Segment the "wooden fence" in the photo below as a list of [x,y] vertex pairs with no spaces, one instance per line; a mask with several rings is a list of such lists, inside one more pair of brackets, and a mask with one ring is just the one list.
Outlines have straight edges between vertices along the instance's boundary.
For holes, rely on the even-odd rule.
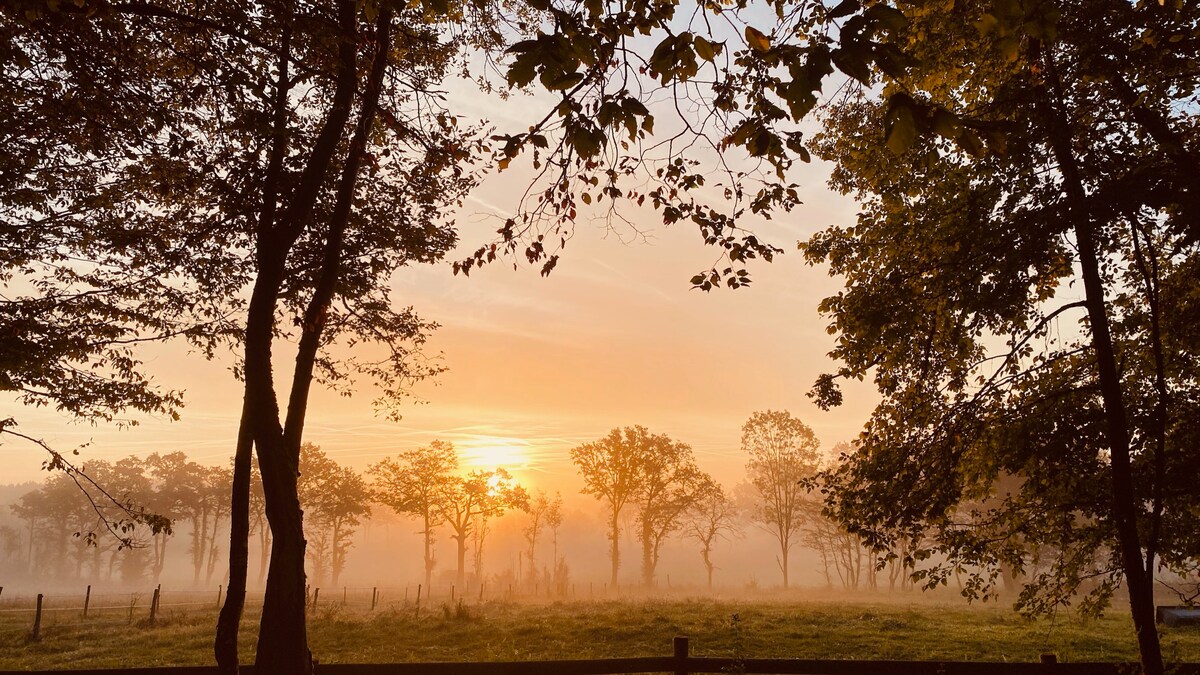
[[[988,662],[770,659],[690,656],[688,637],[675,637],[673,656],[654,657],[518,662],[460,662],[369,664],[317,664],[315,675],[628,675],[642,673],[753,675],[1133,675],[1140,672],[1138,664],[1101,662],[1059,663],[1053,655],[1043,655],[1040,663],[1010,663]],[[38,671],[60,675],[218,675],[215,666]],[[1167,671],[1172,675],[1200,675],[1200,663],[1172,664]],[[243,666],[244,675],[254,675],[253,666]],[[0,671],[0,675],[17,675],[18,671]]]

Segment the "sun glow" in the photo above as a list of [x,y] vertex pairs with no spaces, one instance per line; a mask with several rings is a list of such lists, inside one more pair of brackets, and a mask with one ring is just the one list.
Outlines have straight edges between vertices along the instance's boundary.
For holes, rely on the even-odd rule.
[[528,444],[518,439],[497,437],[487,437],[462,444],[460,448],[461,457],[464,465],[477,468],[493,469],[501,467],[508,469],[512,469],[525,467],[529,463]]

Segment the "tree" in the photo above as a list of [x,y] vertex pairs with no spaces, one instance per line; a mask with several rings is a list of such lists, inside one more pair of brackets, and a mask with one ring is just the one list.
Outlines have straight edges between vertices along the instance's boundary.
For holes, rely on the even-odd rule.
[[488,519],[500,516],[507,510],[515,508],[523,510],[528,509],[528,495],[524,488],[513,481],[510,474],[503,467],[492,470],[473,470],[465,476],[456,476],[442,486],[441,513],[452,531],[451,538],[455,540],[457,553],[456,586],[466,589],[466,550],[472,535],[477,535],[476,567],[481,573],[483,546]]
[[336,586],[344,568],[347,554],[362,518],[370,515],[370,492],[363,478],[350,468],[341,466],[331,459],[317,446],[306,442],[301,449],[300,476],[298,487],[301,504],[306,508],[306,532],[310,541],[322,543],[319,547],[314,546],[309,552],[314,568],[314,583],[321,584],[328,570],[331,585]]
[[[193,565],[193,584],[198,585],[206,567],[210,578],[215,564],[215,556],[210,556],[210,546],[214,545],[220,521],[227,511],[228,497],[228,472],[212,467],[206,467],[188,459],[182,451],[163,454],[153,453],[144,460],[158,486],[154,499],[157,507],[170,517],[189,521],[191,525],[190,540],[190,553]],[[161,562],[156,568],[156,577],[161,568]]]
[[[547,519],[553,503],[547,496],[544,491],[539,489],[529,502],[528,511],[529,518],[528,523],[521,531],[528,545],[525,553],[529,568],[529,584],[533,584],[537,578],[538,570],[536,559],[537,542],[539,537],[548,525]],[[557,552],[553,557],[557,558]]]
[[[14,515],[28,524],[30,572],[60,578],[68,577],[68,564],[72,552],[81,566],[83,557],[79,538],[74,535],[85,531],[93,515],[72,481],[65,475],[54,475],[49,478],[43,486],[22,496],[19,501],[11,506]],[[78,566],[75,571],[78,577]]]
[[563,523],[563,514],[562,510],[563,502],[561,494],[557,491],[554,498],[550,501],[544,515],[545,527],[550,530],[552,547],[552,572],[553,580],[561,593],[565,592],[565,586],[567,582],[567,575],[568,569],[564,559],[559,557],[558,548],[558,541],[559,531]]
[[655,435],[647,446],[641,469],[641,485],[633,501],[637,507],[638,537],[642,545],[642,565],[643,583],[648,589],[654,585],[657,566],[663,541],[683,526],[685,517],[712,479],[698,468],[691,447],[681,442],[671,440],[664,435]]
[[[146,472],[146,462],[135,456],[130,456],[113,462],[102,461],[89,463],[86,468],[89,476],[119,502],[131,505],[140,504],[148,507],[153,501],[154,490],[151,478]],[[92,575],[99,580],[101,572],[100,556],[108,552],[108,563],[103,573],[105,579],[111,579],[119,562],[122,566],[122,578],[126,573],[124,566],[130,558],[146,559],[146,540],[169,536],[170,529],[156,533],[152,527],[133,528],[132,537],[119,538],[113,537],[91,537],[94,559]],[[89,493],[85,493],[89,504],[95,502],[104,503],[103,497],[98,500]],[[119,520],[120,516],[101,515],[100,517],[109,520]],[[144,564],[137,567],[145,569]]]
[[[220,622],[218,659],[226,670],[236,669],[236,628],[244,593],[251,447],[259,456],[268,519],[273,531],[272,560],[258,645],[260,665],[295,672],[310,670],[304,627],[304,537],[296,490],[296,471],[309,388],[314,377],[345,388],[358,373],[376,380],[391,403],[411,381],[434,370],[407,357],[428,327],[406,309],[392,309],[386,283],[399,265],[436,259],[453,244],[454,232],[442,215],[473,183],[473,175],[458,165],[480,149],[475,130],[445,112],[433,90],[462,48],[482,42],[469,5],[454,38],[441,41],[435,12],[389,3],[217,3],[125,5],[4,7],[14,67],[6,71],[15,90],[42,89],[65,92],[66,110],[37,108],[32,117],[16,103],[7,119],[41,119],[71,132],[42,134],[19,146],[27,165],[16,185],[7,185],[5,202],[20,210],[18,234],[41,236],[14,265],[34,267],[60,259],[101,260],[125,276],[88,284],[78,295],[109,298],[108,288],[144,290],[128,278],[170,279],[185,304],[244,321],[245,330],[225,332],[242,346],[245,408],[235,460],[230,593]],[[78,317],[118,323],[106,344],[149,338],[136,329],[175,310],[127,303],[105,313],[84,306]],[[272,341],[294,329],[299,349],[284,415],[272,371]],[[384,357],[358,361],[317,358],[322,349],[347,336],[381,345]],[[52,267],[44,277],[51,308],[63,284]],[[124,360],[112,366],[137,382],[136,361]],[[37,183],[59,189],[47,196]],[[154,298],[155,287],[135,297]],[[22,325],[17,335],[36,335]],[[31,227],[45,220],[56,227]]]
[[416,450],[402,452],[394,459],[385,459],[369,468],[374,499],[400,514],[414,516],[420,520],[423,540],[423,556],[425,575],[425,588],[431,587],[433,569],[437,563],[433,546],[436,527],[442,522],[445,497],[455,477],[458,466],[457,455],[451,443],[435,440],[428,446]]
[[[119,557],[130,549],[146,547],[146,539],[171,532],[167,524],[157,530],[141,521],[126,520],[126,515],[134,511],[133,503],[146,503],[151,484],[143,472],[144,464],[134,456],[114,462],[97,460],[78,470],[54,472],[42,486],[24,495],[11,509],[15,516],[28,524],[26,563],[32,573],[63,577],[85,578],[84,568],[90,564],[89,577],[98,580],[111,575]],[[105,529],[119,527],[119,531],[110,536],[103,535]],[[107,566],[102,560],[108,553]],[[73,569],[66,567],[73,561]]]
[[702,560],[706,570],[708,591],[712,591],[715,566],[712,556],[713,547],[718,540],[738,533],[736,523],[737,509],[720,484],[710,480],[703,484],[687,515],[686,532],[699,543]]
[[614,588],[618,585],[618,574],[620,563],[620,517],[626,506],[635,500],[642,486],[644,461],[651,452],[658,439],[650,435],[645,427],[636,426],[612,430],[608,435],[594,442],[581,445],[571,450],[571,456],[584,481],[584,488],[580,491],[607,502],[611,563],[611,583]]
[[208,467],[205,482],[204,498],[208,505],[208,517],[211,521],[208,531],[209,539],[207,543],[207,562],[205,574],[205,585],[211,585],[213,577],[219,563],[222,559],[219,538],[222,526],[230,521],[230,509],[229,500],[232,478],[232,472],[230,468],[216,466]]
[[[804,245],[805,255],[846,279],[846,291],[821,303],[838,338],[839,371],[820,380],[814,393],[824,405],[837,404],[836,378],[872,376],[883,397],[848,464],[835,473],[830,505],[836,516],[881,549],[908,538],[912,556],[943,552],[951,563],[981,566],[967,593],[985,594],[1005,568],[1021,571],[1041,545],[1057,548],[1059,564],[1026,586],[1019,604],[1036,611],[1071,601],[1084,577],[1104,579],[1085,600],[1085,610],[1102,608],[1118,584],[1126,585],[1144,673],[1158,675],[1164,668],[1154,621],[1153,585],[1158,562],[1182,566],[1199,555],[1193,540],[1173,535],[1171,525],[1194,511],[1194,491],[1176,481],[1197,469],[1184,421],[1194,414],[1196,397],[1195,332],[1178,323],[1195,314],[1197,197],[1197,120],[1189,102],[1197,93],[1197,8],[1188,3],[957,3],[947,12],[919,6],[906,11],[895,44],[904,50],[905,69],[868,72],[886,97],[848,96],[830,108],[826,135],[814,148],[835,164],[834,187],[859,195],[865,204],[856,224],[822,232]],[[1003,475],[1020,476],[1020,485],[1005,497],[986,502]],[[933,565],[920,571],[927,583],[943,581],[948,567]]]
[[779,546],[778,564],[782,573],[784,589],[789,585],[789,555],[805,522],[807,490],[802,482],[813,477],[818,469],[819,457],[817,452],[819,442],[809,427],[786,411],[763,411],[754,413],[742,428],[741,449],[748,457],[746,468],[748,478],[759,498],[750,515],[773,536]]

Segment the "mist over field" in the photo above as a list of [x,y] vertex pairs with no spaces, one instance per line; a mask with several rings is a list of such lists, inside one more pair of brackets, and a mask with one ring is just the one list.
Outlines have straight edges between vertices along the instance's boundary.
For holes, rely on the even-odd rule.
[[[562,567],[556,580],[553,565],[555,543],[550,532],[539,533],[532,569],[528,560],[530,515],[516,508],[489,520],[483,555],[483,581],[487,598],[514,595],[580,599],[616,597],[609,585],[610,553],[604,507],[595,498],[579,493],[578,481],[564,481],[567,490],[549,490],[562,495],[562,523],[557,536],[557,551]],[[118,551],[102,538],[91,548],[74,533],[97,524],[84,497],[63,492],[72,513],[59,522],[39,520],[32,523],[19,518],[10,507],[41,486],[32,482],[0,486],[0,575],[6,587],[5,594],[78,590],[84,583],[100,588],[139,590],[155,585],[149,559],[153,552],[151,540],[138,541],[138,549]],[[364,517],[352,536],[338,587],[332,590],[328,571],[318,579],[309,560],[310,585],[323,588],[322,594],[341,593],[341,586],[409,588],[413,597],[424,578],[420,521],[372,501],[370,516]],[[768,531],[740,512],[713,545],[713,591],[718,595],[770,593],[783,582],[777,560],[780,547]],[[622,515],[620,594],[626,597],[644,594],[707,594],[707,574],[698,543],[684,525],[664,541],[653,589],[644,588],[641,571],[641,547],[637,537],[635,510]],[[209,577],[206,560],[199,585],[195,583],[191,547],[193,526],[187,517],[176,520],[158,583],[172,590],[212,588],[227,582],[221,563]],[[791,585],[810,591],[843,590],[845,585],[832,565],[827,580],[820,552],[798,543],[791,564]],[[433,593],[439,598],[448,596],[456,575],[455,545],[445,524],[437,528]],[[888,571],[879,571],[873,588],[869,578],[866,551],[858,561],[863,577],[857,590],[889,590]],[[250,589],[261,590],[259,540],[252,535]],[[474,574],[474,551],[468,553],[468,595],[477,597],[481,580]],[[222,518],[215,541],[221,556],[228,548],[228,525]],[[748,484],[734,484],[743,501],[751,499]],[[524,486],[531,491],[548,489],[534,482]],[[139,564],[145,567],[139,576],[132,568]]]

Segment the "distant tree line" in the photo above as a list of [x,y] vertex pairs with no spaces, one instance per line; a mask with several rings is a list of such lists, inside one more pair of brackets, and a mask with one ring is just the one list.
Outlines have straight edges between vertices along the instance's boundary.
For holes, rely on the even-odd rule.
[[[820,470],[831,468],[853,449],[846,442],[833,447],[833,457],[823,461],[817,438],[809,427],[786,411],[755,412],[743,426],[741,448],[746,458],[746,480],[729,491],[699,466],[691,446],[640,426],[618,428],[569,452],[584,484],[582,492],[594,496],[604,507],[610,551],[610,583],[617,587],[622,563],[621,536],[628,522],[639,545],[641,585],[655,587],[663,545],[673,537],[695,542],[711,590],[717,569],[716,546],[723,539],[742,537],[751,525],[768,534],[777,546],[776,561],[783,587],[791,585],[792,555],[797,546],[815,551],[819,575],[828,587],[878,589],[882,573],[890,590],[912,588],[914,565],[906,550],[878,551],[822,513]],[[461,589],[484,580],[485,545],[496,519],[513,510],[522,512],[520,563],[513,579],[528,590],[566,588],[571,572],[558,540],[564,517],[562,496],[522,487],[505,468],[462,470],[456,448],[449,442],[435,441],[373,464],[363,473],[339,464],[318,446],[306,442],[301,448],[298,490],[305,513],[306,560],[310,585],[340,585],[359,528],[379,505],[417,521],[426,589],[434,582],[438,535],[443,532],[454,544],[454,583]],[[143,537],[134,548],[122,548],[117,540],[84,536],[102,516],[92,499],[65,474],[56,473],[9,507],[22,527],[0,527],[0,557],[7,567],[39,577],[159,584],[169,553],[187,557],[194,585],[222,583],[223,544],[228,540],[230,467],[204,466],[177,452],[89,463],[86,470],[120,499],[134,500],[172,519],[176,528]],[[251,482],[251,535],[258,539],[257,583],[266,579],[272,543],[257,467]]]

